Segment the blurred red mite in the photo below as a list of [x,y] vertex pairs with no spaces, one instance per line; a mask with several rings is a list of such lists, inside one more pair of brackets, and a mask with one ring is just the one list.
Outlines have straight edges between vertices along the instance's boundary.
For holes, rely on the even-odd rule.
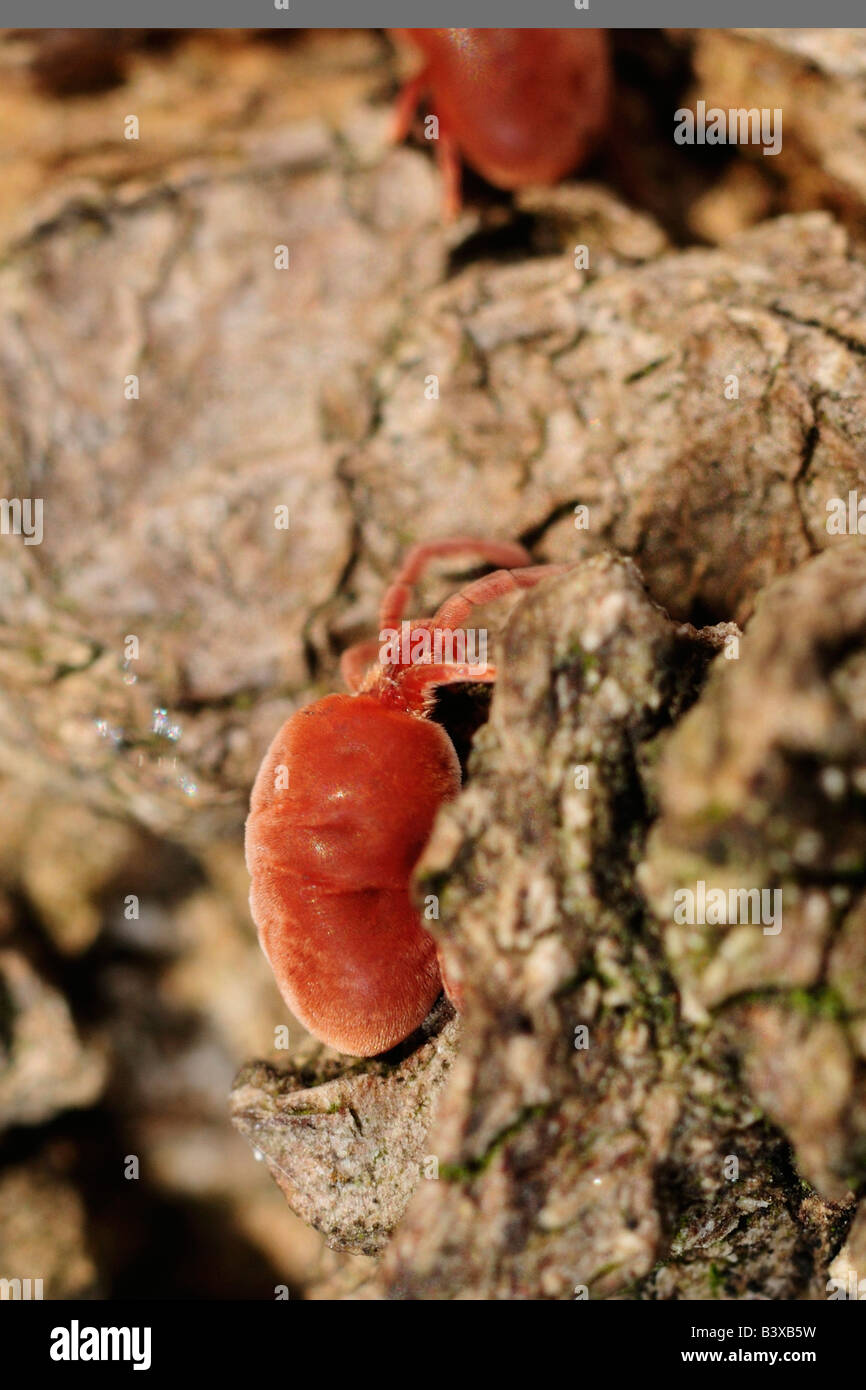
[[[314,1036],[344,1053],[367,1057],[387,1050],[408,1037],[422,1022],[443,987],[435,944],[410,900],[410,876],[427,841],[439,806],[458,794],[462,777],[456,751],[442,727],[428,718],[437,685],[495,680],[495,667],[432,660],[380,664],[377,642],[364,642],[345,652],[340,667],[351,694],[332,694],[295,713],[278,732],[262,762],[252,793],[244,847],[251,881],[250,905],[260,941],[287,1006]],[[468,552],[502,568],[473,582],[446,601],[432,619],[410,621],[408,633],[432,650],[436,634],[457,633],[475,607],[565,570],[565,566],[535,565],[520,545],[457,537],[414,546],[385,594],[380,611],[381,632],[398,631],[414,585],[432,558]]]
[[396,140],[405,138],[421,96],[430,93],[439,125],[436,152],[445,185],[445,210],[452,216],[460,206],[460,156],[495,186],[509,191],[527,184],[554,184],[583,163],[607,126],[611,81],[607,33],[596,29],[467,29],[400,29],[389,31],[420,48],[425,60],[420,71],[404,87],[395,110],[393,135]]

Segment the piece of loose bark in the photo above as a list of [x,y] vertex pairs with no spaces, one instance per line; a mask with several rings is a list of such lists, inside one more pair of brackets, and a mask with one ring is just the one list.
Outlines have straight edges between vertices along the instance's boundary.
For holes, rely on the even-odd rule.
[[431,1166],[424,1147],[438,1098],[455,1053],[459,1029],[451,1008],[443,999],[421,1029],[424,1036],[394,1050],[388,1057],[351,1062],[325,1048],[315,1048],[306,1060],[279,1070],[263,1062],[248,1064],[236,1078],[232,1093],[232,1121],[265,1160],[293,1210],[323,1233],[332,1249],[377,1254],[385,1245],[420,1179],[437,1177],[435,1155]]

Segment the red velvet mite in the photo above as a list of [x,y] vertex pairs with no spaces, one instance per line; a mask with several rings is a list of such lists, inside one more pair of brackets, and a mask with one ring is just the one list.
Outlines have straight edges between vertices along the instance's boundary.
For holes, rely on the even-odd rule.
[[528,184],[553,184],[583,163],[605,129],[609,112],[611,81],[608,42],[604,31],[595,29],[403,29],[390,31],[406,38],[424,53],[424,66],[403,89],[395,112],[394,139],[404,139],[421,96],[429,93],[439,126],[436,150],[445,185],[445,209],[452,215],[460,206],[460,156],[496,187],[512,190]]
[[[458,537],[413,547],[384,596],[380,613],[380,643],[388,632],[403,632],[419,649],[388,652],[398,660],[379,662],[379,643],[365,642],[345,652],[340,666],[351,694],[332,694],[295,713],[278,732],[263,760],[253,788],[244,844],[251,883],[250,903],[259,938],[286,1004],[315,1037],[345,1053],[362,1056],[379,1054],[403,1040],[420,1025],[443,987],[436,949],[410,899],[410,876],[429,836],[438,808],[460,790],[461,772],[455,749],[443,728],[428,718],[437,685],[496,679],[492,665],[438,660],[435,643],[459,633],[473,608],[509,592],[530,587],[563,566],[530,566],[530,556],[518,545]],[[443,604],[433,618],[401,625],[412,587],[432,557],[468,552],[505,567],[474,581]]]

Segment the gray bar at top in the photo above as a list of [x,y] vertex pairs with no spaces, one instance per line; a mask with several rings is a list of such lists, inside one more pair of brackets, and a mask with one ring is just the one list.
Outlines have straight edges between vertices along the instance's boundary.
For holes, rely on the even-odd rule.
[[653,27],[841,27],[862,25],[866,16],[863,0],[781,0],[651,0],[587,0],[588,8],[578,8],[574,0],[1,0],[0,25],[8,27],[219,28],[370,28],[404,26],[431,27],[560,27],[593,26],[606,28]]

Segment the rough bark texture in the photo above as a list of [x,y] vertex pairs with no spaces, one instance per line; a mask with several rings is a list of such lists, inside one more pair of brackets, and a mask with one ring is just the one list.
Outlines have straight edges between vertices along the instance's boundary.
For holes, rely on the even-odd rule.
[[[677,617],[746,618],[762,585],[829,542],[824,502],[856,485],[865,430],[866,271],[841,230],[822,214],[771,224],[720,249],[679,254],[587,284],[563,254],[512,266],[474,265],[440,288],[445,251],[427,164],[403,150],[355,178],[355,202],[378,211],[377,231],[347,207],[330,168],[282,178],[222,179],[112,211],[98,227],[74,213],[23,249],[5,276],[0,392],[10,426],[1,445],[13,495],[45,497],[44,545],[5,547],[0,558],[9,622],[4,647],[0,740],[9,774],[92,796],[105,810],[121,803],[146,824],[201,842],[236,825],[262,745],[294,701],[318,692],[309,670],[333,669],[330,640],[370,632],[376,591],[408,541],[453,531],[454,517],[496,517],[500,533],[542,539],[541,555],[564,561],[609,545],[636,558],[651,593]],[[269,231],[275,221],[292,243],[295,272],[275,272]],[[142,653],[135,684],[124,683],[123,637],[137,635]],[[152,719],[157,707],[181,712],[179,741]],[[140,367],[142,400],[123,400],[125,368]],[[588,529],[575,532],[571,514],[578,503],[589,507]],[[289,506],[290,531],[274,529],[274,507]],[[439,376],[440,403],[424,398],[428,374]],[[739,399],[724,395],[729,375],[738,377]],[[213,326],[200,366],[202,322]],[[98,487],[88,457],[99,448]],[[351,563],[354,605],[344,584]]]
[[[232,1090],[232,1112],[235,1125],[257,1149],[295,1212],[323,1233],[331,1248],[375,1255],[382,1250],[405,1209],[428,1157],[425,1145],[441,1089],[456,1051],[459,1027],[450,1006],[442,999],[417,1034],[385,1057],[352,1062],[319,1045],[305,1058],[297,1057],[291,1068],[278,1070],[261,1062],[250,1066],[239,1075]],[[429,1175],[437,1176],[435,1161]]]
[[449,971],[462,980],[467,1000],[461,1049],[431,1136],[431,1149],[440,1155],[440,1183],[423,1185],[386,1258],[383,1285],[393,1296],[452,1296],[469,1286],[482,1297],[571,1296],[575,1284],[608,1295],[648,1271],[661,1235],[653,1194],[654,1170],[667,1152],[678,1109],[676,1069],[664,1058],[676,1029],[659,952],[636,926],[640,911],[632,885],[642,806],[638,764],[642,748],[692,695],[719,635],[680,630],[646,598],[636,571],[625,562],[600,556],[526,601],[508,627],[503,674],[486,727],[477,739],[470,786],[450,814],[443,815],[419,870],[423,889],[440,894]]
[[[126,53],[127,85],[62,107],[34,94],[3,46],[5,178],[0,193],[0,468],[3,496],[44,498],[43,545],[0,537],[0,1111],[0,1274],[50,1269],[57,1292],[99,1292],[115,1226],[148,1265],[147,1200],[170,1191],[188,1216],[160,1230],[160,1269],[203,1249],[194,1294],[271,1296],[275,1278],[324,1297],[558,1297],[821,1297],[829,1273],[863,1264],[862,1212],[847,1233],[864,1168],[863,787],[866,752],[862,541],[827,533],[827,502],[864,486],[866,319],[859,42],[797,32],[676,36],[695,55],[694,94],[721,105],[784,104],[786,144],[771,191],[750,150],[730,154],[718,185],[663,227],[615,195],[616,137],[591,182],[474,203],[446,229],[430,151],[386,144],[390,60],[370,34],[276,50],[193,36],[171,63]],[[440,1014],[404,1053],[360,1066],[302,1047],[286,1068],[273,1036],[286,1017],[249,923],[240,831],[257,762],[283,719],[335,685],[339,650],[374,631],[380,589],[407,545],[456,528],[522,539],[539,559],[575,562],[574,573],[526,599],[508,627],[490,723],[478,736],[464,795],[441,816],[418,886],[441,897],[440,935],[469,1001],[460,1028]],[[784,891],[784,928],[685,931],[671,920],[670,896],[698,879]],[[225,1095],[240,1059],[271,1056],[244,1068],[233,1096],[234,1115],[303,1217],[338,1249],[385,1253],[329,1256],[225,1124]],[[54,1186],[64,1234],[39,1257],[15,1210],[42,1212]],[[477,694],[457,691],[437,712],[463,738],[485,711]],[[464,576],[452,567],[422,584],[417,609],[427,612]],[[140,1154],[151,1198],[117,1193],[127,1154]],[[80,1194],[90,1183],[113,1197],[91,1207],[86,1231]],[[685,225],[721,246],[673,249]],[[141,115],[142,140],[122,140],[126,111]],[[759,215],[812,209],[744,231]],[[738,659],[723,650],[743,625]]]

